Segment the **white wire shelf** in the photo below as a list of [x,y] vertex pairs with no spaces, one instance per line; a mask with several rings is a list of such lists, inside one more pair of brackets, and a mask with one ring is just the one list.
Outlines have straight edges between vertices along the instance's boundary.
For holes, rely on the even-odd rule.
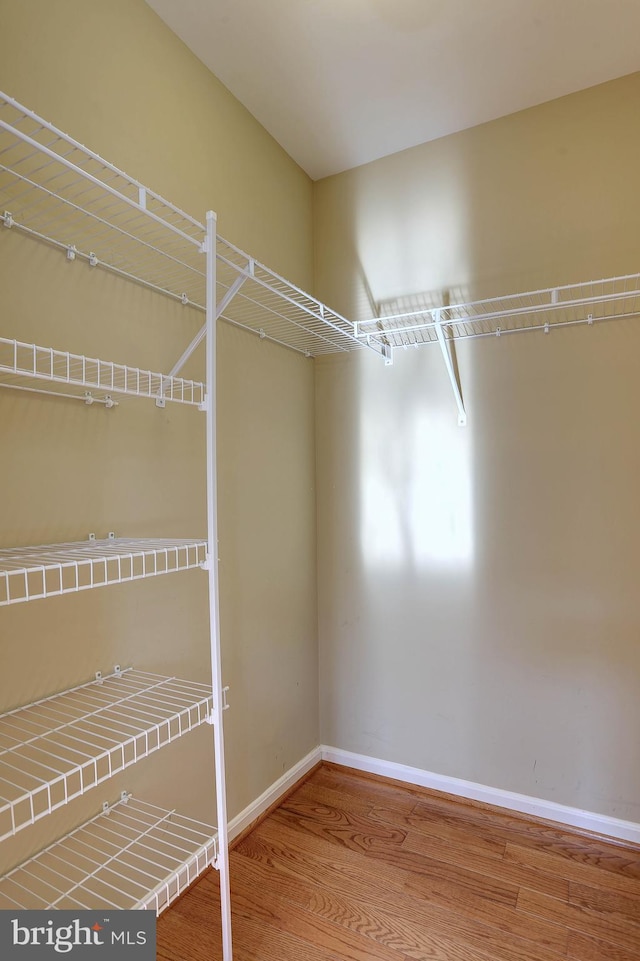
[[213,827],[128,796],[10,872],[0,879],[0,909],[153,909],[159,914],[207,867],[215,863],[217,856],[217,832]]
[[122,671],[116,669],[115,673],[0,716],[0,841],[13,835],[208,720],[212,710],[211,686],[129,669]]
[[368,345],[356,338],[353,323],[334,311],[218,236],[217,241],[217,268],[218,300],[222,318],[238,326],[311,357],[323,354],[356,350]]
[[[61,249],[69,260],[79,260],[112,271],[204,311],[206,301],[205,226],[5,94],[0,94],[0,225],[26,233]],[[367,345],[355,338],[352,323],[219,236],[216,251],[218,300],[223,303],[222,319],[309,356],[362,348]]]
[[91,539],[87,541],[19,548],[0,549],[0,606],[101,587],[180,571],[202,566],[206,560],[206,542],[194,539],[131,539],[111,537],[104,539]]
[[93,401],[92,391],[99,390],[109,396],[116,394],[201,406],[205,398],[205,388],[202,383],[89,357],[0,337],[0,380],[5,386],[48,387],[53,393],[57,393],[56,386],[61,384],[89,403]]
[[640,313],[640,273],[466,303],[442,306],[420,304],[421,297],[411,298],[414,302],[411,309],[398,313],[391,313],[356,324],[357,335],[361,338],[391,348],[417,346],[438,342],[438,325],[450,339],[487,337],[536,330],[548,332],[555,328],[637,317]]
[[[206,273],[203,255],[206,227],[6,95],[0,93],[0,221],[6,229],[16,228],[61,247],[69,259],[83,259],[93,266],[105,267],[203,310],[206,299]],[[219,315],[228,322],[311,357],[369,347],[387,356],[390,349],[439,342],[438,330],[450,339],[506,334],[636,316],[640,309],[640,274],[440,307],[411,297],[410,308],[354,324],[218,235],[216,249]],[[112,367],[115,380],[134,369]],[[176,383],[177,395],[184,388]]]
[[179,299],[203,305],[205,287],[204,264],[201,252],[206,232],[203,225],[3,93],[0,97],[0,209],[5,227],[15,227],[67,250],[69,259],[84,259],[93,266],[101,265]]

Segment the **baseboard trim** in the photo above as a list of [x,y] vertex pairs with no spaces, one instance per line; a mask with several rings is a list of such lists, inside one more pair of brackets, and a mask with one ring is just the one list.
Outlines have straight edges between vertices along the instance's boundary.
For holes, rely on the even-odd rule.
[[228,836],[230,842],[234,840],[255,822],[268,812],[268,810],[284,798],[297,783],[322,760],[320,747],[317,747],[286,772],[255,800],[228,823]]
[[486,786],[477,783],[433,773],[393,762],[386,761],[321,744],[319,751],[322,760],[369,773],[505,808],[525,814],[640,845],[640,824],[563,805],[558,803]]
[[230,821],[228,827],[229,842],[233,841],[275,806],[316,766],[323,761],[461,797],[482,802],[535,817],[640,845],[640,824],[516,793],[453,777],[442,775],[321,744],[310,752],[269,787],[265,792]]

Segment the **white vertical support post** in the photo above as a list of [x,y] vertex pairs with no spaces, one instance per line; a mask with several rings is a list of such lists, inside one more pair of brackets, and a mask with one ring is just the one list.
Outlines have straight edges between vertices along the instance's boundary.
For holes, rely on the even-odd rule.
[[442,329],[442,324],[440,318],[440,310],[437,309],[432,312],[436,333],[455,398],[458,411],[458,426],[466,426],[467,422],[467,417],[459,385],[451,356],[449,345]]
[[207,490],[209,598],[213,701],[213,726],[215,757],[218,845],[217,867],[219,871],[222,923],[223,961],[232,961],[231,913],[229,879],[229,861],[223,721],[224,696],[223,692],[220,633],[218,574],[217,473],[216,334],[216,215],[210,210],[207,214],[206,267],[206,377],[208,400],[206,405],[207,435]]

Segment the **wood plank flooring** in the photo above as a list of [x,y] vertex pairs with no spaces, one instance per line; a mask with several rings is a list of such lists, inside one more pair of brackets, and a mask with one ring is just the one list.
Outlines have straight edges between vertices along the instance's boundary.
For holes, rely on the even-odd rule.
[[[408,788],[324,764],[231,851],[234,961],[574,961],[640,961],[640,849],[568,831],[490,807],[417,788]],[[212,961],[221,957],[218,877],[211,870],[158,920],[157,961]]]

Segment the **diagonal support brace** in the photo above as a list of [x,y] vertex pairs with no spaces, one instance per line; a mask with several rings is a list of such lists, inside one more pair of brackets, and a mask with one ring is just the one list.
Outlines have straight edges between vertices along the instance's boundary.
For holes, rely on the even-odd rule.
[[[186,349],[169,373],[169,377],[175,377],[180,371],[191,356],[206,336],[206,325],[204,325]],[[245,281],[252,274],[248,272],[239,275],[220,301],[217,305],[216,310],[216,320],[219,318],[233,298],[238,292]]]
[[454,365],[449,342],[443,331],[440,316],[440,309],[432,310],[432,315],[438,340],[453,391],[458,411],[458,426],[466,426],[467,422],[467,417],[461,392],[460,386]]

